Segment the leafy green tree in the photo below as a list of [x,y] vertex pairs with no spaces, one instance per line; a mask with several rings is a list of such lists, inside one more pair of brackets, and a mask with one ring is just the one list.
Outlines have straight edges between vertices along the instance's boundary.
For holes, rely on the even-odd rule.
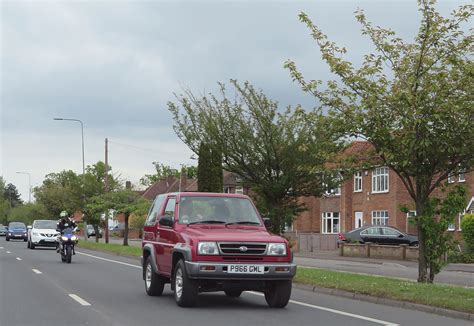
[[17,206],[22,204],[23,202],[20,197],[20,195],[16,187],[16,186],[11,183],[8,183],[4,188],[3,194],[3,198],[9,203],[11,209]]
[[[156,172],[155,174],[148,174],[141,178],[140,181],[141,184],[148,187],[158,181],[170,176],[174,176],[179,179],[180,175],[180,171],[167,165],[157,162],[153,162]],[[194,166],[189,166],[183,165],[181,172],[184,176],[185,173],[189,178],[195,178],[197,174],[197,168]]]
[[9,212],[11,208],[9,203],[5,198],[4,193],[6,184],[3,178],[3,177],[0,176],[0,223],[5,224],[7,224],[8,220],[7,220]]
[[294,109],[289,107],[281,113],[278,107],[278,103],[268,98],[248,83],[241,85],[234,80],[230,81],[237,94],[228,99],[224,85],[220,84],[221,88],[220,97],[211,94],[207,97],[198,98],[188,91],[183,95],[177,96],[177,104],[170,102],[168,106],[175,122],[174,129],[181,140],[198,156],[201,144],[207,144],[221,153],[224,169],[236,174],[257,193],[260,202],[266,208],[273,223],[273,232],[282,233],[286,222],[291,222],[301,205],[296,201],[299,196],[322,194],[322,180],[326,172],[323,164],[339,149],[335,141],[340,137],[333,136],[328,119],[319,111],[308,113],[299,106]]
[[305,91],[314,95],[320,104],[329,110],[329,115],[334,117],[342,131],[346,131],[346,135],[361,137],[371,143],[382,162],[397,174],[415,203],[417,214],[416,220],[419,239],[419,282],[432,282],[437,269],[433,263],[437,256],[430,245],[433,211],[430,207],[430,195],[446,181],[447,177],[472,168],[474,159],[474,130],[473,107],[474,64],[472,58],[474,37],[471,30],[464,29],[463,24],[471,20],[474,10],[472,5],[461,6],[447,18],[443,17],[435,10],[435,0],[418,0],[422,19],[417,35],[412,43],[407,43],[401,38],[396,36],[394,31],[374,25],[368,21],[363,10],[356,11],[356,19],[361,23],[363,35],[367,35],[373,43],[376,51],[365,56],[361,67],[357,68],[343,57],[347,50],[330,41],[304,12],[299,15],[300,20],[308,27],[320,50],[323,59],[337,78],[323,87],[320,80],[306,80],[292,61],[286,61],[285,66]]
[[124,190],[121,190],[107,193],[93,197],[90,201],[90,203],[85,207],[92,216],[97,216],[99,213],[108,211],[112,209],[118,214],[124,214],[125,219],[124,223],[125,225],[123,245],[128,247],[128,241],[129,219],[132,213],[137,216],[141,216],[146,214],[150,206],[150,202],[142,197],[136,192],[129,189]]
[[199,147],[198,174],[197,173],[198,185],[198,191],[203,192],[222,192],[223,186],[223,181],[222,158],[220,154],[219,150],[213,148],[205,143],[201,143]]
[[8,218],[8,222],[15,221],[23,222],[28,225],[31,225],[34,220],[41,219],[57,219],[57,216],[51,216],[43,205],[39,203],[27,203],[25,204],[19,205],[13,208],[10,212]]

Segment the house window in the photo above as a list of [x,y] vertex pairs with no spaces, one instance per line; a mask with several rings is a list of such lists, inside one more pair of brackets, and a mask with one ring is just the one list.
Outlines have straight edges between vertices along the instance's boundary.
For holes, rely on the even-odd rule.
[[388,211],[372,211],[372,224],[375,225],[388,225],[388,220],[389,218]]
[[231,193],[231,187],[229,187],[227,186],[223,188],[223,192],[226,193]]
[[448,227],[447,231],[455,231],[455,224],[453,223],[449,224],[448,223]]
[[236,194],[241,194],[245,193],[243,191],[243,186],[236,186],[235,191]]
[[326,191],[326,195],[331,196],[329,195],[339,196],[341,193],[341,188],[339,187],[335,188],[333,188]]
[[362,190],[362,172],[356,172],[354,175],[354,192],[361,192]]
[[373,172],[372,173],[372,191],[373,193],[377,193],[388,192],[389,190],[389,172],[388,167],[381,167],[379,168],[375,168]]
[[340,228],[339,217],[339,212],[324,212],[322,215],[322,233],[326,234],[330,234],[339,233]]
[[453,183],[455,182],[455,178],[454,174],[449,174],[448,177],[448,183]]
[[465,182],[465,170],[461,170],[458,175],[458,182]]

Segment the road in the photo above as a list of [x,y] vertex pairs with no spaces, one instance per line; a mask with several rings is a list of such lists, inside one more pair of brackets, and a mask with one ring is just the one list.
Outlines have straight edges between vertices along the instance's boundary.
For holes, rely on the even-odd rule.
[[293,290],[291,303],[284,309],[274,309],[268,308],[263,297],[259,293],[245,292],[240,299],[227,298],[223,293],[201,294],[197,308],[181,308],[176,305],[168,285],[162,297],[150,297],[145,294],[141,273],[141,269],[137,260],[81,249],[73,258],[72,264],[63,264],[54,249],[42,249],[28,250],[24,242],[7,242],[1,237],[0,242],[0,326],[9,326],[32,325],[36,326],[73,325],[211,325],[332,325],[423,325],[436,326],[473,325],[470,322],[422,312],[369,303],[296,289]]

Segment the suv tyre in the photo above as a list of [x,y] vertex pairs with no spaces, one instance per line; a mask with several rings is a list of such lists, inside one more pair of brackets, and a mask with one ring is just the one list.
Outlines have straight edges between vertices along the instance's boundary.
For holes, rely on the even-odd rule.
[[269,289],[265,293],[265,298],[268,305],[273,308],[281,308],[285,307],[288,303],[291,295],[292,284],[292,280],[286,280],[282,281],[275,281],[271,283]]
[[145,284],[146,293],[150,296],[161,296],[163,292],[165,281],[163,277],[153,271],[151,257],[149,256],[146,260],[144,268]]
[[177,263],[175,268],[173,277],[174,293],[175,300],[178,305],[182,307],[190,307],[195,306],[197,302],[198,290],[197,286],[187,275],[184,262],[181,258]]

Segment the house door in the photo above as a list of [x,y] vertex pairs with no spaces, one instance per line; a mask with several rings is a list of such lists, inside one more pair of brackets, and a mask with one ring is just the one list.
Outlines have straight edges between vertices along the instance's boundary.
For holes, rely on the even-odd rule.
[[355,212],[355,222],[354,224],[355,228],[359,228],[363,226],[363,212]]

